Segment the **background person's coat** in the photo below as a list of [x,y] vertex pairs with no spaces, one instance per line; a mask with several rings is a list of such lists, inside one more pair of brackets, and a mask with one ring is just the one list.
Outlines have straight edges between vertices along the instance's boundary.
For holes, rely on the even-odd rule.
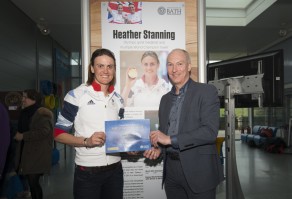
[[23,133],[23,139],[24,143],[23,150],[21,156],[21,160],[19,169],[19,173],[24,175],[29,174],[38,174],[49,173],[51,168],[52,162],[53,137],[53,115],[51,111],[42,107],[37,110],[33,116],[31,121],[29,130]]

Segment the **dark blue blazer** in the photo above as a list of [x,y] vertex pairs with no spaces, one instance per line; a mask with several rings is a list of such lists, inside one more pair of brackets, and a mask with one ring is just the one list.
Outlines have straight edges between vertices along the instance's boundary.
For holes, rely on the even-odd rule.
[[[216,146],[216,139],[218,134],[219,124],[219,111],[220,105],[217,90],[213,85],[198,83],[190,80],[181,111],[178,134],[179,155],[183,171],[187,181],[192,190],[196,193],[200,193],[214,188],[224,179],[223,174],[223,168],[219,158]],[[159,130],[164,133],[167,133],[169,115],[172,104],[172,94],[169,92],[162,97],[159,109]],[[166,164],[165,148],[163,148],[164,164]],[[164,166],[163,179],[165,179],[165,166]]]

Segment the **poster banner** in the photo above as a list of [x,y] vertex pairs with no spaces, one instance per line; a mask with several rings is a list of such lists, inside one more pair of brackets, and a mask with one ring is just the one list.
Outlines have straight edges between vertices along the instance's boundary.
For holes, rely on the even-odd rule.
[[[157,52],[160,60],[160,66],[157,72],[158,76],[163,79],[168,83],[165,62],[166,57],[169,51],[175,48],[181,48],[185,49],[185,15],[184,2],[115,2],[101,2],[102,44],[102,48],[107,48],[114,52],[117,63],[117,81],[116,88],[122,93],[126,80],[126,72],[128,68],[136,68],[138,78],[143,76],[143,69],[141,65],[141,60],[142,56],[145,51],[152,51]],[[136,12],[131,15],[131,11]]]
[[[115,54],[117,67],[116,71],[117,75],[117,81],[115,87],[124,99],[125,103],[125,119],[150,119],[150,131],[158,129],[158,109],[161,97],[168,92],[172,86],[167,76],[166,59],[168,54],[172,49],[179,48],[185,49],[185,2],[120,2],[108,1],[101,3],[102,47],[110,49]],[[165,193],[161,186],[163,165],[161,159],[154,161],[150,161],[146,159],[141,155],[135,157],[125,154],[122,161],[124,172],[124,198],[129,199],[150,199],[154,198],[161,199],[166,199]]]

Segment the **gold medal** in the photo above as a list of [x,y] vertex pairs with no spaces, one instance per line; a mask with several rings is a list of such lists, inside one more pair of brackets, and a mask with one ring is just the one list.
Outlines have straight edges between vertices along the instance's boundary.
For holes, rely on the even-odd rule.
[[129,77],[133,79],[137,77],[137,69],[135,68],[131,68],[130,70],[129,68],[128,75]]

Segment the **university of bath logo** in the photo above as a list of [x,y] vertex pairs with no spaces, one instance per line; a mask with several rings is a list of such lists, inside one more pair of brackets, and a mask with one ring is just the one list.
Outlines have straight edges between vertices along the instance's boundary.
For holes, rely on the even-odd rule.
[[166,9],[164,7],[160,7],[158,8],[158,12],[160,15],[164,15],[166,13]]
[[161,15],[166,15],[164,14],[169,15],[181,15],[182,13],[182,11],[180,7],[168,7],[166,8],[162,6],[158,8],[158,13]]

